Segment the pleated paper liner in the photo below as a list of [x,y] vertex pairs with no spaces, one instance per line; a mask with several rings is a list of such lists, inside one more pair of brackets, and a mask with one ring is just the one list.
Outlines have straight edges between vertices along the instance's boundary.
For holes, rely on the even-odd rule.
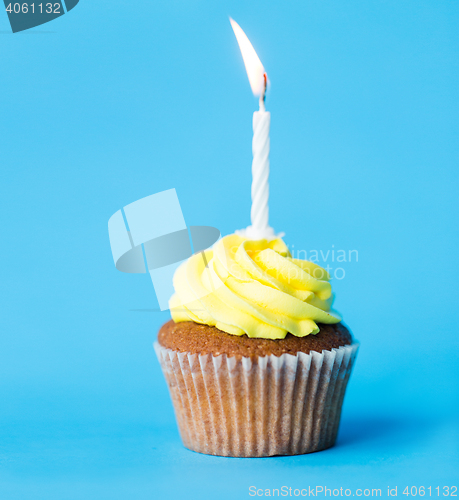
[[156,342],[154,346],[169,388],[183,444],[191,450],[212,455],[239,457],[261,457],[277,455],[295,455],[319,451],[333,446],[336,440],[344,395],[358,348],[358,343],[321,352],[284,354],[279,357],[273,355],[257,358],[204,355],[177,352],[163,347]]

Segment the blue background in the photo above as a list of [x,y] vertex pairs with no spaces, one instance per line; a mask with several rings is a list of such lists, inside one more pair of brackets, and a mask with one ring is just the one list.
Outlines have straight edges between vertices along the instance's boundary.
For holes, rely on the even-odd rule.
[[[366,488],[417,486],[457,485],[459,437],[457,282],[458,103],[458,2],[450,0],[396,0],[214,1],[117,2],[80,2],[73,11],[52,22],[23,33],[11,34],[6,13],[0,13],[1,278],[0,413],[0,497],[7,499],[248,498],[249,486],[267,488],[316,486]],[[345,263],[346,278],[333,281],[337,308],[362,344],[346,398],[338,444],[331,450],[306,456],[259,459],[219,458],[196,454],[182,448],[165,383],[151,345],[168,313],[137,311],[158,307],[148,276],[123,274],[113,267],[106,222],[120,207],[153,193],[175,187],[188,225],[216,225],[225,235],[249,224],[252,112],[257,108],[227,16],[235,18],[250,37],[272,80],[266,107],[271,111],[271,223],[296,250],[357,249],[359,262]]]

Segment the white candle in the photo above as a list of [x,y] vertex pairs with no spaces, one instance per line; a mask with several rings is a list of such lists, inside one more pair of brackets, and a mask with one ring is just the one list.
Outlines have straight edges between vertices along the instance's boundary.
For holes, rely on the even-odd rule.
[[269,162],[270,140],[269,134],[270,126],[270,113],[266,111],[264,101],[265,89],[260,99],[260,110],[253,113],[253,133],[252,150],[253,154],[252,169],[252,187],[251,194],[252,198],[251,217],[251,236],[258,238],[262,238],[268,236],[269,230],[269,208],[268,204],[269,198]]
[[270,124],[270,113],[265,110],[265,98],[267,86],[267,76],[263,66],[248,38],[240,27],[234,20],[230,19],[235,34],[241,51],[253,93],[260,96],[260,109],[253,114],[253,136],[252,149],[253,153],[252,172],[252,185],[251,194],[252,198],[251,217],[251,226],[241,233],[252,239],[271,239],[275,237],[274,231],[269,225],[269,210],[268,206],[269,196],[269,160],[270,140],[269,136]]

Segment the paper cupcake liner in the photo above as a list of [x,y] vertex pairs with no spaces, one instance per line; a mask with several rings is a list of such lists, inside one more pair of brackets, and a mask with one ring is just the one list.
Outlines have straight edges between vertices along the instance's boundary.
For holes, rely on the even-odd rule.
[[335,443],[345,391],[358,348],[358,343],[322,352],[284,354],[278,357],[273,355],[258,358],[203,355],[177,352],[162,346],[155,342],[154,347],[168,384],[182,440],[186,447],[197,452],[214,455],[240,457],[259,457],[277,455],[293,455],[315,452],[331,447]]

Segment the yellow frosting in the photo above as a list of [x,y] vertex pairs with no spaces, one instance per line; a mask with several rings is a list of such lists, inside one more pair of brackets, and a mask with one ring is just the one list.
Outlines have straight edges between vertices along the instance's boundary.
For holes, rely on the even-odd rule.
[[177,269],[173,280],[175,292],[170,301],[171,316],[175,322],[192,321],[213,326],[230,334],[269,339],[282,339],[289,332],[299,337],[318,333],[317,323],[338,323],[341,319],[336,313],[330,311],[333,296],[327,271],[314,263],[292,258],[285,243],[280,238],[270,241],[264,239],[255,241],[238,235],[229,235],[218,241],[212,249],[192,256]]

